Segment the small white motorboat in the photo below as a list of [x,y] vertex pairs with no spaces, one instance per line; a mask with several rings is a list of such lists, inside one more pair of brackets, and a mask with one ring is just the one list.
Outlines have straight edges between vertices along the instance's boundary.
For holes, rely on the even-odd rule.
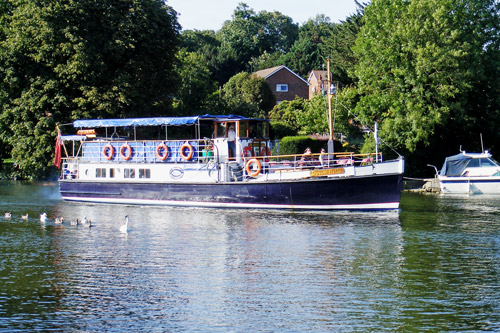
[[443,166],[437,175],[440,182],[441,193],[470,194],[500,194],[500,163],[495,160],[487,150],[482,153],[471,153],[463,152],[446,158]]

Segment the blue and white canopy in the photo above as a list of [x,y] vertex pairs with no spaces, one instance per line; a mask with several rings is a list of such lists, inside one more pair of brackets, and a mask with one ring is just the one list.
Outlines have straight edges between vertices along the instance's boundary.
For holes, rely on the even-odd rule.
[[[483,153],[470,153],[462,152],[456,155],[450,156],[446,158],[440,173],[441,176],[461,176],[467,167],[471,167],[470,163],[472,160],[489,162],[484,164],[488,166],[499,164],[491,158],[492,156],[487,150]],[[479,163],[473,167],[480,167]]]
[[[114,119],[104,119],[82,120],[73,121],[73,126],[76,128],[91,128],[114,127],[143,126],[181,126],[198,124],[200,120],[232,121],[239,120],[258,120],[235,115],[221,115],[217,116],[206,114],[205,115],[185,117],[164,117],[142,118]],[[257,119],[261,121],[268,121],[263,119]]]

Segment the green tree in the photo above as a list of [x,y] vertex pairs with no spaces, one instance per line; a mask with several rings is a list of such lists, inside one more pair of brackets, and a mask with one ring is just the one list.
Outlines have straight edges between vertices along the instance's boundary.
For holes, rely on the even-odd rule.
[[309,20],[299,28],[299,33],[298,37],[288,52],[281,57],[280,62],[286,65],[296,73],[306,78],[310,71],[314,69],[321,69],[325,62],[326,57],[322,49],[324,44],[330,36],[335,25],[331,23],[329,18],[324,15],[318,15],[313,19]]
[[200,53],[192,52],[188,52],[181,50],[178,54],[179,62],[176,71],[179,75],[181,84],[180,88],[177,93],[174,103],[175,114],[185,116],[206,113],[214,109],[218,99],[214,99],[214,93],[217,89],[215,82],[211,81],[210,72],[207,65],[203,57]]
[[[288,129],[290,129],[296,134],[302,135],[321,134],[329,135],[329,116],[328,101],[326,96],[316,95],[313,99],[307,100],[297,97],[292,101],[284,101],[274,107],[269,114],[269,119],[279,126],[284,126]],[[356,137],[359,136],[359,129],[355,126],[351,126],[353,115],[348,112],[348,108],[340,107],[352,101],[350,97],[346,95],[345,91],[338,92],[338,97],[341,102],[336,102],[336,96],[332,96],[332,122],[334,122],[334,133],[341,133],[344,135]]]
[[281,54],[277,52],[273,53],[269,53],[265,51],[257,58],[253,57],[249,63],[251,72],[255,72],[261,70],[273,67],[278,66],[282,64],[281,59]]
[[227,108],[226,112],[249,117],[263,117],[267,118],[267,114],[276,103],[275,97],[265,79],[254,76],[245,72],[241,72],[230,79],[223,87],[223,100]]
[[25,177],[37,177],[47,174],[52,161],[57,123],[67,123],[78,118],[140,116],[164,114],[171,106],[171,94],[178,88],[174,67],[179,28],[175,11],[159,0],[92,1],[88,0],[69,2],[63,0],[39,1],[21,1],[7,0],[0,7],[1,22],[0,33],[0,139],[13,147],[11,153]]
[[232,19],[225,22],[222,28],[217,32],[216,36],[220,43],[220,47],[218,50],[219,64],[219,68],[226,76],[219,76],[219,83],[224,83],[232,76],[239,72],[252,70],[250,62],[258,57],[265,52],[272,53],[279,52],[283,53],[287,52],[295,39],[297,35],[298,27],[290,18],[278,12],[271,13],[264,11],[257,13],[244,3],[240,3],[234,11]]
[[306,100],[298,97],[291,101],[283,101],[272,109],[269,114],[269,119],[275,122],[284,124],[295,131],[296,134],[301,130],[300,126],[298,122],[298,114],[305,112],[305,106]]
[[345,86],[351,85],[353,82],[354,67],[357,63],[357,59],[352,49],[354,47],[356,39],[363,23],[363,10],[365,5],[355,1],[357,5],[357,13],[346,18],[346,20],[332,27],[330,35],[325,40],[321,47],[321,53],[329,56],[331,60],[331,76],[333,81],[340,81]]
[[328,122],[328,104],[327,99],[320,95],[316,95],[313,99],[305,101],[304,105],[305,107],[303,112],[297,114],[297,123],[300,129],[298,133],[303,135],[310,134],[323,134],[328,133],[329,129]]
[[[497,92],[498,75],[498,8],[494,0],[463,1],[449,0],[427,0],[415,1],[393,0],[374,0],[364,9],[365,22],[356,41],[355,56],[360,60],[356,67],[357,90],[359,101],[355,110],[368,122],[380,122],[380,135],[395,147],[411,152],[427,146],[437,137],[456,140],[456,129],[471,129],[478,119],[476,103],[489,104],[490,109],[480,110],[481,114],[489,114],[498,108],[497,97],[491,98],[488,93]],[[495,88],[480,92],[473,89],[479,86],[486,86],[491,78]]]
[[207,64],[210,74],[211,79],[217,86],[225,82],[236,73],[234,69],[237,65],[236,53],[232,50],[222,51],[221,44],[214,31],[208,30],[201,31],[193,30],[182,31],[181,38],[181,46],[185,51],[198,53],[203,57],[203,61]]

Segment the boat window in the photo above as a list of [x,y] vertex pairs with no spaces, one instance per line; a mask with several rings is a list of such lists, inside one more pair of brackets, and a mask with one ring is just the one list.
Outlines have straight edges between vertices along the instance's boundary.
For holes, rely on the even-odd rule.
[[268,122],[264,122],[263,124],[262,122],[262,134],[263,138],[268,138],[270,137],[269,130],[269,124]]
[[110,178],[114,178],[115,176],[115,170],[114,168],[110,168],[109,172],[109,176]]
[[124,178],[135,178],[135,169],[130,169],[126,168],[128,169],[124,169]]
[[248,136],[247,132],[248,126],[248,122],[240,122],[239,125],[239,137],[246,137]]
[[151,173],[150,169],[139,169],[139,178],[151,178]]
[[472,167],[474,168],[479,167],[479,159],[471,159],[468,164],[467,167],[471,168]]
[[249,137],[253,138],[257,138],[261,139],[270,137],[269,136],[268,123],[266,122],[260,122],[254,121],[249,123],[249,130],[248,128]]
[[480,158],[481,166],[482,167],[495,167],[498,165],[493,162],[495,161],[488,158],[482,158],[481,160]]
[[96,178],[105,178],[106,176],[106,169],[104,168],[96,168]]
[[261,124],[257,122],[251,122],[249,125],[248,134],[249,132],[248,136],[252,138],[260,138],[262,137],[261,132]]
[[225,137],[226,133],[226,123],[216,123],[216,132],[215,134],[217,138],[221,138]]

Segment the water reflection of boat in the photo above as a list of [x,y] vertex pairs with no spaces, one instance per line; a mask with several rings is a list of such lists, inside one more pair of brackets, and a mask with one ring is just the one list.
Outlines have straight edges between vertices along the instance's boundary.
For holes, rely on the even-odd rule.
[[487,194],[500,194],[500,165],[497,161],[493,159],[491,154],[487,151],[480,153],[470,153],[462,152],[456,155],[452,156],[446,158],[444,164],[439,173],[438,176],[442,193]]
[[[269,121],[261,119],[253,119],[237,116],[205,116],[93,120],[80,120],[73,123],[81,135],[60,137],[59,142],[73,141],[73,153],[68,155],[68,148],[63,144],[67,157],[62,159],[62,170],[59,182],[60,192],[64,200],[88,202],[211,207],[298,209],[395,209],[399,207],[404,161],[402,157],[395,160],[384,161],[381,154],[360,154],[348,153],[314,154],[311,161],[301,161],[301,155],[271,155],[271,151],[279,150],[269,138]],[[235,129],[236,135],[234,157],[228,146],[228,130],[232,125]]]

